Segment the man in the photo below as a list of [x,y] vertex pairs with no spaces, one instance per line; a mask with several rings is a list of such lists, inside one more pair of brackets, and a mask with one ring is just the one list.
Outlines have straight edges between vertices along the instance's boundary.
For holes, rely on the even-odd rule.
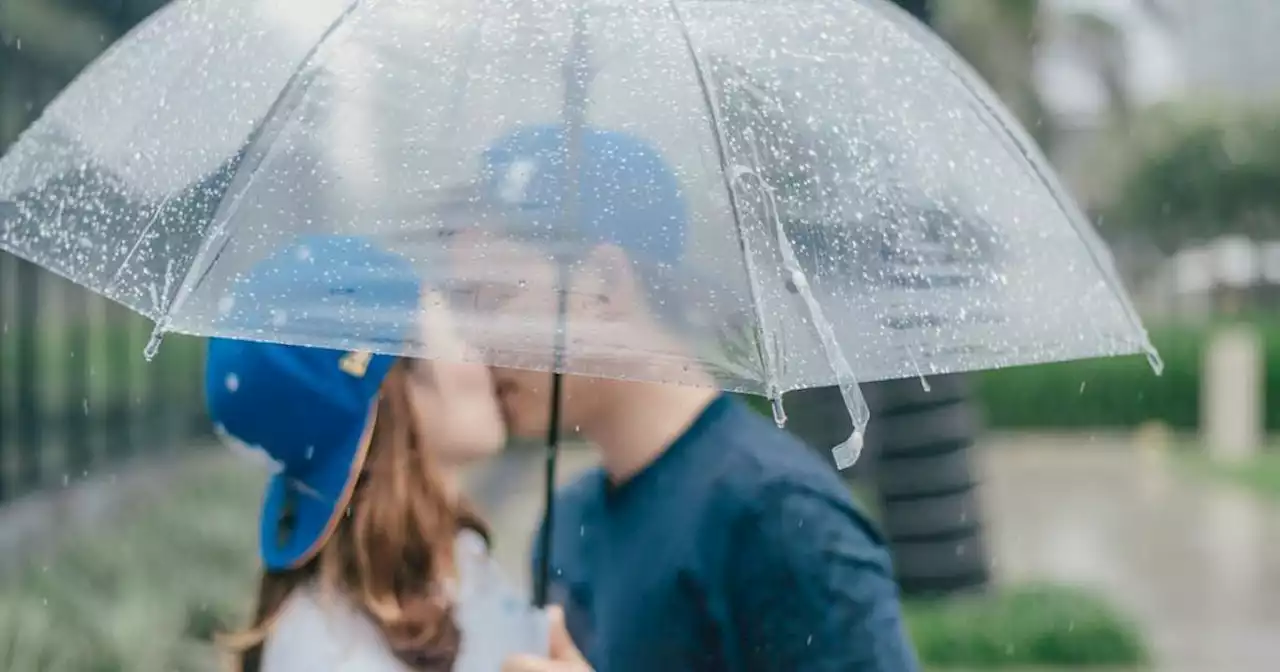
[[[688,364],[698,360],[677,312],[653,299],[655,277],[675,282],[670,272],[685,252],[685,210],[677,180],[653,149],[621,133],[587,129],[572,144],[558,126],[517,130],[488,153],[480,198],[507,228],[527,235],[459,235],[459,266],[489,268],[489,282],[477,282],[477,306],[520,324],[547,323],[559,310],[565,330],[563,354],[574,371],[600,371],[611,378],[566,375],[563,380],[561,423],[599,446],[601,464],[557,495],[551,552],[552,597],[565,611],[554,611],[550,659],[511,658],[507,672],[598,670],[602,672],[706,671],[803,672],[812,670],[896,672],[918,668],[904,634],[896,588],[883,542],[853,503],[838,477],[811,450],[731,397],[716,392],[713,376]],[[546,435],[552,377],[529,368],[494,368],[496,390],[512,433],[536,438]],[[579,227],[557,261],[538,240],[567,217]],[[679,380],[683,386],[624,381],[632,367],[644,367],[647,379]],[[569,165],[578,166],[577,204],[564,203]],[[636,350],[667,355],[647,362]]]

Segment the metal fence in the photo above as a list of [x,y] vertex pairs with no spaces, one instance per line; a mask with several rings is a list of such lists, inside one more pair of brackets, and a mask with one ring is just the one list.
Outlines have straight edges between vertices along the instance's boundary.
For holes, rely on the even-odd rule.
[[151,330],[151,323],[30,263],[0,252],[0,502],[43,488],[66,486],[79,479],[103,474],[130,457],[181,449],[206,430],[201,397],[202,344],[198,340],[179,337],[166,338],[159,355],[150,363],[141,356]]
[[[0,503],[39,489],[68,485],[87,476],[102,474],[127,458],[191,445],[191,438],[205,429],[200,393],[201,344],[194,339],[168,338],[154,362],[146,363],[141,355],[152,325],[119,306],[6,253],[0,251]],[[165,0],[126,0],[108,3],[56,3],[39,0],[13,0],[14,11],[0,13],[0,151],[4,150],[71,78],[107,45],[161,5]]]

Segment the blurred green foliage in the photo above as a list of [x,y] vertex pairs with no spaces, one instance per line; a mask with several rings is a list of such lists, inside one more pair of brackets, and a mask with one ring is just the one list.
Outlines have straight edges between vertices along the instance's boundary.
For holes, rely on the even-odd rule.
[[1180,456],[1187,465],[1202,473],[1218,480],[1238,486],[1263,497],[1280,500],[1280,446],[1273,445],[1254,456],[1237,462],[1215,459],[1208,450],[1180,451]]
[[212,634],[245,622],[256,572],[256,516],[265,474],[222,452],[216,456],[191,459],[152,489],[135,493],[109,520],[90,531],[79,530],[51,552],[26,554],[0,576],[0,670],[31,672],[201,672],[221,669]]
[[[1150,334],[1166,365],[1162,376],[1155,376],[1144,357],[1098,359],[1014,368],[982,373],[979,378],[979,393],[990,428],[1069,429],[1118,428],[1135,426],[1146,421],[1160,421],[1176,429],[1193,429],[1198,426],[1201,358],[1216,325],[1196,326],[1169,326],[1152,329]],[[1280,321],[1256,321],[1265,350],[1265,384],[1267,399],[1280,399]],[[1272,431],[1280,431],[1280,404],[1270,403],[1266,410],[1266,425]]]
[[[1156,376],[1145,357],[1135,356],[1082,360],[979,372],[976,376],[979,403],[983,407],[987,426],[994,429],[1037,430],[1084,430],[1113,428],[1131,428],[1148,421],[1160,421],[1175,429],[1190,430],[1199,426],[1200,373],[1203,351],[1217,325],[1156,327],[1149,334],[1165,365],[1162,375]],[[1273,319],[1254,322],[1264,346],[1266,399],[1280,399],[1280,322]],[[1280,403],[1270,403],[1265,410],[1266,427],[1272,432],[1280,431]],[[766,416],[772,412],[768,401],[756,395],[741,395],[749,405]]]
[[922,663],[932,669],[956,668],[985,670],[1019,668],[1138,667],[1148,662],[1149,655],[1138,627],[1100,597],[1085,589],[1065,586],[1030,585],[999,590],[990,594],[961,597],[935,602],[918,602],[905,605],[908,627]]
[[[45,419],[54,420],[71,412],[80,412],[95,419],[114,413],[122,414],[156,396],[162,396],[187,410],[194,420],[204,415],[202,378],[205,339],[176,334],[167,334],[155,358],[149,362],[142,356],[151,332],[151,323],[142,318],[130,316],[127,320],[103,324],[74,324],[40,329],[33,363],[39,412]],[[0,343],[0,397],[0,418],[19,396],[30,392],[20,388],[17,372],[21,366],[16,329],[12,327]],[[75,370],[84,369],[84,387],[71,385]],[[77,342],[88,344],[88,351],[78,352],[70,345]]]
[[1239,234],[1259,239],[1280,238],[1280,143],[1280,105],[1237,106],[1199,102],[1154,107],[1099,144],[1099,152],[1121,158],[1107,179],[1110,186],[1101,198],[1103,226],[1107,234],[1138,233],[1170,253],[1189,242],[1206,241],[1225,234]]

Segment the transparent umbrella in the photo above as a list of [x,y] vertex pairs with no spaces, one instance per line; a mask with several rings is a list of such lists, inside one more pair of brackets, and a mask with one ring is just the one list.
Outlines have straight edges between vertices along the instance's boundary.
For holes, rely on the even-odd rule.
[[[429,358],[450,356],[398,330],[404,317],[381,314],[376,307],[330,316],[324,291],[288,286],[271,296],[237,297],[237,278],[262,260],[308,236],[359,235],[402,254],[452,305],[462,334],[488,364],[603,377],[714,385],[770,397],[782,422],[781,393],[810,386],[841,386],[858,431],[836,453],[840,465],[856,460],[867,412],[855,383],[1143,351],[1159,363],[1119,282],[1109,253],[1058,183],[1030,140],[958,57],[903,12],[879,0],[781,2],[670,0],[222,0],[175,2],[110,50],[58,98],[0,164],[0,245],[156,320],[155,348],[164,332],[253,339]],[[625,303],[645,305],[646,311],[583,310]],[[538,288],[555,300],[515,300]],[[256,302],[255,311],[229,310],[238,299]],[[371,281],[356,275],[333,280],[350,285]]]

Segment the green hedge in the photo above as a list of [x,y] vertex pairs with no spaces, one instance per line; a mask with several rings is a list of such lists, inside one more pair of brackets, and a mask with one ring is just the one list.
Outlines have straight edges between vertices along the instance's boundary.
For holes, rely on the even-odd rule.
[[[1162,421],[1174,429],[1191,430],[1198,427],[1201,359],[1205,345],[1217,326],[1152,328],[1150,335],[1164,362],[1163,375],[1155,375],[1145,357],[1133,356],[1018,367],[976,374],[978,400],[984,410],[987,426],[994,429],[1081,429],[1130,428],[1148,421]],[[1264,345],[1266,425],[1270,432],[1280,432],[1280,322],[1269,320],[1252,322]],[[756,395],[742,395],[753,408],[766,415],[770,413],[769,402]]]
[[[1163,376],[1154,375],[1144,357],[1123,357],[1014,368],[980,374],[978,388],[989,428],[1092,428],[1131,427],[1150,420],[1161,421],[1176,429],[1194,429],[1198,426],[1201,356],[1214,327],[1166,327],[1152,330],[1151,336],[1165,363]],[[1267,399],[1280,400],[1280,324],[1273,322],[1255,323],[1265,347],[1265,386]],[[1266,407],[1266,425],[1272,431],[1280,431],[1280,403],[1272,402]]]
[[992,594],[961,597],[942,601],[905,604],[907,625],[921,661],[930,669],[961,669],[1132,668],[1144,666],[1151,657],[1139,627],[1100,596],[1080,587],[1033,584],[996,589]]

